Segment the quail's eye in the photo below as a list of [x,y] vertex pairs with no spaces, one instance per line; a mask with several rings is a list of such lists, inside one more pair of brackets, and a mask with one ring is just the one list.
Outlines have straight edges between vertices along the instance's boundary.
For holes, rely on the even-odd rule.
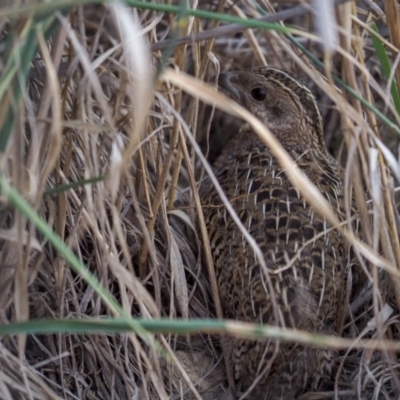
[[260,102],[265,100],[267,94],[265,89],[261,87],[257,87],[251,90],[251,95],[253,99]]

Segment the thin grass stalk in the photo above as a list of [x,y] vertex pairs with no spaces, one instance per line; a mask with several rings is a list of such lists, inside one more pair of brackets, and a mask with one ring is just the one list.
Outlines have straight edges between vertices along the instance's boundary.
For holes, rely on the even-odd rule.
[[[216,37],[211,37],[206,42],[205,48],[203,52],[203,57],[201,57],[201,53],[198,44],[195,44],[194,49],[194,58],[195,76],[204,82],[207,73],[210,57],[215,41]],[[188,112],[188,115],[193,136],[195,139],[197,136],[198,121],[199,101],[197,97],[192,97]],[[226,0],[219,0],[217,11],[217,13],[222,13],[226,4]],[[229,385],[232,387],[233,381],[230,370],[227,364],[227,359],[225,356],[224,359],[227,369]],[[214,20],[212,29],[218,29],[220,21]],[[195,153],[193,149],[191,159],[194,166]],[[217,301],[219,304],[219,295]]]
[[[53,98],[51,110],[52,112],[52,123],[47,130],[48,135],[42,135],[42,137],[48,137],[46,145],[47,155],[41,171],[39,181],[37,184],[35,196],[37,202],[41,200],[38,195],[40,193],[41,198],[48,178],[57,163],[60,153],[62,145],[62,122],[61,98],[60,96],[61,90],[57,76],[56,67],[53,63],[52,58],[47,48],[44,36],[41,32],[38,32],[37,37],[40,50],[47,68],[48,79],[46,82],[49,90],[48,95]],[[45,103],[42,112],[48,112],[46,105]],[[48,99],[46,103],[50,106]]]
[[[167,209],[171,209],[173,207],[175,200],[176,193],[176,189],[178,186],[178,180],[180,172],[181,166],[181,162],[183,158],[181,146],[177,146],[177,152],[171,179],[170,186]],[[185,64],[185,56],[186,46],[182,47],[184,48],[179,47],[175,49],[175,64],[179,70],[184,70]],[[179,114],[181,114],[182,108],[182,92],[178,91],[174,96],[174,100],[175,108]],[[175,118],[173,122],[172,133],[172,137],[178,137],[179,135],[177,131],[179,128],[179,123]]]
[[[16,265],[14,277],[14,293],[15,317],[17,321],[25,321],[29,319],[28,277],[28,266],[24,250],[29,251],[30,245],[30,240],[26,243],[20,240],[16,244]],[[25,184],[24,179],[24,171],[22,167],[23,163],[23,142],[22,133],[24,129],[24,110],[23,108],[18,113],[19,117],[16,122],[15,129],[13,136],[15,158],[14,156],[13,175],[15,184],[21,189]],[[15,218],[14,227],[16,229],[18,237],[24,237],[26,222],[25,216],[18,213]],[[18,353],[21,361],[25,359],[25,350],[27,339],[27,335],[21,334],[17,337],[18,343]]]
[[[207,69],[209,63],[209,59],[208,54],[211,52],[215,42],[215,37],[211,37],[206,43],[206,45],[204,51],[204,55],[202,59],[201,60],[199,69],[197,77],[198,77],[202,80],[204,80]],[[227,0],[219,0],[217,11],[218,14],[221,14],[223,11]],[[214,20],[213,23],[213,28],[216,29],[219,25],[220,21],[218,20]]]
[[182,151],[180,146],[178,146],[178,147],[173,170],[170,183],[170,187],[168,199],[167,210],[169,210],[173,209],[176,198],[176,194],[178,185],[179,176],[180,176],[183,157]]
[[[268,65],[267,61],[264,56],[263,52],[259,44],[253,31],[253,30],[249,29],[244,31],[244,35],[245,35],[255,55],[258,60],[259,64],[264,66]],[[246,19],[247,18],[243,11],[236,5],[233,4],[232,8],[236,15],[242,19]]]
[[[51,62],[47,59],[46,65],[48,65],[48,75],[45,81],[39,102],[37,116],[37,120],[45,119],[49,112],[53,98],[50,92],[52,87],[56,89],[53,94],[59,96],[58,103],[57,102],[55,111],[60,119],[60,115],[64,115],[63,110],[58,109],[57,104],[62,105],[61,96],[61,92],[56,73],[54,78],[54,72],[58,70],[61,62],[63,47],[67,37],[65,29],[60,27],[54,39],[54,40],[51,52]],[[38,133],[38,137],[43,137],[48,126],[45,122],[38,122],[36,126]],[[37,167],[37,159],[40,155],[36,153],[30,153],[29,157],[28,167],[30,170],[33,166]],[[44,50],[44,45],[42,40],[40,45]],[[37,197],[41,193],[38,189]],[[38,197],[35,201],[39,201]],[[37,138],[35,134],[34,139]]]
[[[164,191],[167,180],[168,175],[178,141],[178,134],[174,128],[170,140],[170,146],[165,160],[159,164],[164,165],[158,183],[154,197],[152,206],[149,208],[150,212],[150,219],[147,226],[148,237],[152,237],[153,231],[157,217],[158,210],[160,206],[162,198],[164,195]],[[139,259],[139,274],[142,280],[144,280],[146,273],[146,264],[147,256],[149,251],[149,247],[146,240],[144,241],[142,247]]]
[[149,186],[149,182],[150,180],[147,173],[147,170],[145,162],[145,156],[142,145],[138,149],[138,158],[140,174],[138,174],[141,182],[143,186],[144,194],[144,198],[147,205],[147,209],[149,213],[149,218],[154,218],[154,216],[151,205],[151,199]]
[[[356,141],[358,150],[348,155],[346,170],[345,187],[348,194],[346,197],[346,209],[349,217],[350,213],[350,199],[354,196],[360,218],[363,235],[364,240],[371,246],[373,245],[371,234],[372,230],[370,220],[366,206],[366,195],[363,180],[368,181],[369,174],[365,153],[368,153],[368,143],[365,129],[361,129],[361,132],[356,131],[353,121],[348,118],[344,107],[341,111],[343,116],[342,121],[342,130],[354,133],[352,139],[348,134],[344,137],[348,149],[351,149],[351,141]],[[356,11],[355,4],[348,3],[340,6],[340,15],[339,19],[346,33],[340,35],[341,46],[346,53],[351,54],[354,47],[355,56],[360,64],[364,64],[362,52],[358,45],[361,41],[351,41],[351,35],[353,31],[352,16]],[[342,76],[343,81],[356,93],[361,97],[360,90],[358,86],[352,60],[343,56]],[[355,97],[348,95],[348,100],[360,117],[362,116],[362,109],[360,101]],[[354,34],[361,39],[357,25],[354,29]],[[378,249],[374,248],[375,252]]]
[[[168,176],[178,142],[179,133],[176,130],[171,137],[170,144],[165,160],[163,160],[163,167],[161,171],[153,201],[151,209],[153,216],[149,221],[147,225],[147,230],[151,238],[155,225],[158,212],[162,199],[164,195],[164,191],[167,181]],[[149,249],[147,243],[144,241],[142,245],[142,249],[140,254],[139,263],[139,275],[142,280],[144,280],[146,275],[146,262]]]

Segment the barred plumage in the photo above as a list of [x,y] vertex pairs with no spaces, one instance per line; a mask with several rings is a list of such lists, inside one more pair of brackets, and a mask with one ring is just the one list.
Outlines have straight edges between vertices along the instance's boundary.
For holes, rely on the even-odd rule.
[[[339,303],[346,285],[348,247],[339,232],[335,230],[302,199],[297,189],[292,185],[268,148],[246,124],[227,145],[214,166],[216,176],[241,220],[260,247],[265,257],[278,308],[274,314],[270,288],[251,248],[225,208],[210,180],[206,179],[201,188],[201,197],[214,260],[222,305],[226,318],[290,327],[313,332],[334,331]],[[343,180],[341,169],[325,148],[321,118],[315,98],[307,88],[288,73],[275,68],[266,67],[222,74],[219,79],[219,87],[265,123],[312,182],[317,185],[341,220],[345,219]],[[313,349],[300,346],[268,343],[234,340],[232,347],[232,358],[236,378],[244,389],[250,386],[258,375],[264,374],[249,399],[293,399],[309,387],[316,387],[321,377],[329,372],[332,353],[327,349]]]

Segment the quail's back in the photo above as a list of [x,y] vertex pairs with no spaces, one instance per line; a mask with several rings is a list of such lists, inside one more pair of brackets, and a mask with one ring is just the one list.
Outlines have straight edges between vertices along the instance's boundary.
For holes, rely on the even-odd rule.
[[[272,153],[246,124],[227,145],[215,164],[215,175],[244,226],[256,241],[265,258],[267,271],[261,267],[252,248],[227,211],[210,180],[206,179],[201,188],[201,196],[218,282],[222,305],[227,318],[300,329],[312,332],[326,332],[334,327],[340,298],[345,286],[347,251],[345,242],[341,235],[334,229],[303,200],[298,191],[288,179]],[[222,74],[219,79],[220,88],[246,108],[267,126],[306,175],[321,191],[341,220],[344,220],[343,180],[340,168],[327,152],[324,144],[321,117],[314,97],[308,89],[286,72],[273,68],[266,68]],[[232,347],[232,359],[236,377],[245,391],[260,376],[250,399],[293,399],[307,388],[315,387],[322,376],[329,372],[332,353],[326,349],[313,349],[300,346],[235,340]]]

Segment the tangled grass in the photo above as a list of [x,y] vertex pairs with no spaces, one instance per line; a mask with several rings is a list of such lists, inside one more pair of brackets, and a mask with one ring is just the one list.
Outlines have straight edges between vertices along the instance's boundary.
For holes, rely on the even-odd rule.
[[[399,66],[400,28],[396,1],[371,2],[337,1],[335,7],[321,9],[314,15],[307,4],[242,1],[196,2],[189,8],[179,5],[128,0],[124,4],[101,2],[88,4],[83,0],[61,0],[50,3],[3,4],[0,10],[0,149],[1,223],[0,286],[0,397],[6,399],[146,399],[228,399],[227,376],[218,334],[252,336],[329,346],[339,350],[335,375],[329,387],[304,395],[301,399],[395,399],[400,394],[399,365],[400,246],[396,195],[400,172],[397,157],[400,131]],[[347,190],[355,197],[363,231],[359,235],[344,230],[357,252],[363,273],[362,286],[347,289],[349,305],[342,313],[342,337],[319,336],[214,319],[221,316],[212,266],[202,248],[200,205],[197,190],[206,162],[199,154],[200,147],[211,163],[244,119],[249,118],[242,110],[215,92],[215,77],[222,71],[264,64],[286,68],[307,83],[317,96],[325,124],[326,144],[345,169]],[[317,193],[306,199],[331,222],[336,218]],[[260,132],[277,156],[282,152],[262,126]],[[301,175],[292,177],[301,188]],[[283,164],[291,161],[283,154],[280,159]]]

